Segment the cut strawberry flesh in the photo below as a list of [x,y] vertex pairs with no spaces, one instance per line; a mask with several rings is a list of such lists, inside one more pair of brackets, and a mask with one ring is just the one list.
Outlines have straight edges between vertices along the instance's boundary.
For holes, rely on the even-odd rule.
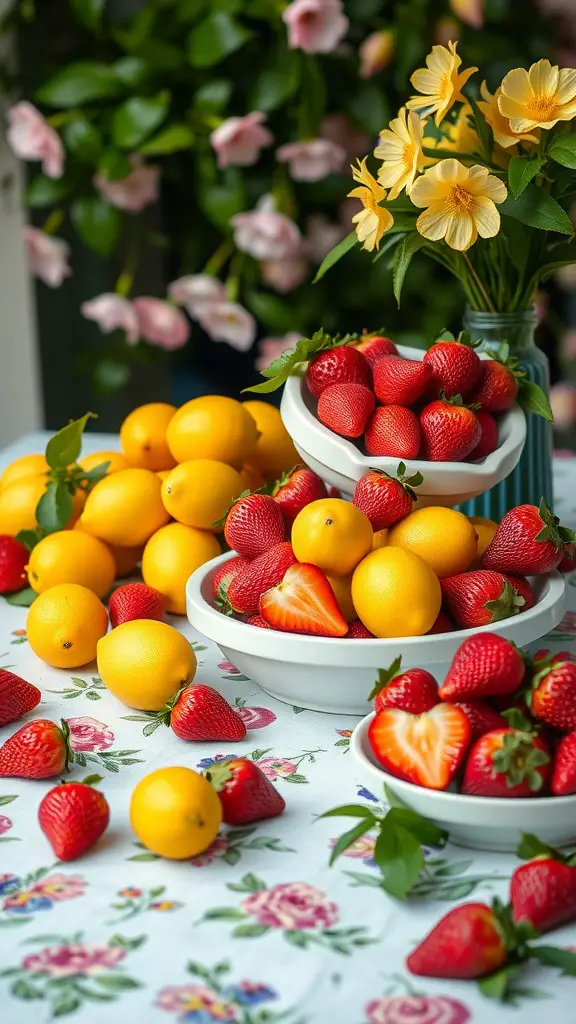
[[439,704],[423,715],[413,715],[397,709],[380,710],[369,727],[369,739],[374,754],[378,761],[394,776],[427,788],[441,790],[446,789],[459,766],[469,743],[470,735],[470,726],[467,716],[459,709],[449,704]]
[[332,590],[325,575],[315,566],[299,562],[288,569],[279,585],[265,592],[260,599],[260,613],[269,625],[278,630],[333,637],[344,637],[348,631],[348,625],[341,614]]

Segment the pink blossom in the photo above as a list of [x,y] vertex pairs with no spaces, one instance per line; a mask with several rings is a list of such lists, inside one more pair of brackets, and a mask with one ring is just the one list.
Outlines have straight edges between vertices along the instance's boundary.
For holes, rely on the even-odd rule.
[[344,15],[341,0],[293,0],[282,14],[282,19],[288,27],[288,44],[291,49],[301,49],[309,53],[325,53],[334,51],[347,32],[350,20]]
[[240,166],[250,166],[257,162],[262,148],[271,145],[274,140],[274,135],[262,125],[266,119],[266,115],[258,110],[241,117],[231,117],[225,120],[210,136],[211,143],[217,155],[218,168],[224,168],[231,165]]
[[226,301],[226,290],[224,284],[216,277],[205,274],[187,275],[171,283],[168,287],[168,293],[173,302],[179,305],[184,306],[191,317],[195,318],[210,305],[218,304]]
[[118,947],[112,947],[95,944],[87,944],[83,945],[72,943],[47,947],[36,953],[30,954],[23,959],[22,966],[27,971],[47,974],[53,977],[65,977],[75,975],[91,976],[103,970],[114,969],[125,956],[127,951]]
[[344,238],[346,231],[342,224],[330,221],[323,213],[313,214],[307,219],[305,240],[308,253],[313,263],[320,264],[329,251]]
[[273,723],[277,718],[274,712],[264,707],[252,706],[243,706],[235,709],[244,722],[247,729],[261,729]]
[[82,896],[85,892],[87,883],[81,875],[69,875],[62,873],[55,873],[55,874],[47,876],[33,884],[28,891],[33,894],[42,895],[47,897],[54,902],[62,901]]
[[80,752],[88,752],[105,750],[112,746],[115,736],[111,729],[105,724],[89,716],[80,716],[67,719],[70,730],[70,743],[72,750]]
[[65,278],[69,277],[72,273],[68,263],[69,245],[62,239],[54,237],[32,226],[27,226],[24,230],[24,238],[27,256],[30,268],[33,274],[38,277],[48,286],[52,288],[59,287]]
[[95,322],[103,333],[109,333],[119,329],[125,331],[127,344],[134,345],[139,341],[139,333],[138,318],[131,301],[126,298],[114,293],[104,293],[88,301],[84,302],[81,306],[81,311],[84,317]]
[[152,297],[139,297],[134,300],[133,305],[137,315],[140,334],[147,341],[168,351],[178,349],[184,346],[190,337],[190,326],[188,320],[177,308],[165,301]]
[[360,77],[364,79],[370,78],[391,64],[394,53],[395,43],[393,31],[387,30],[380,30],[370,34],[360,45],[359,49],[360,65]]
[[4,815],[0,815],[0,835],[1,835],[7,832],[11,829],[13,825],[12,821],[8,817]]
[[450,6],[453,14],[466,24],[477,29],[481,29],[484,24],[484,0],[450,0]]
[[309,140],[286,144],[277,149],[276,156],[279,161],[288,163],[291,177],[297,181],[318,181],[333,173],[338,172],[342,167],[346,158],[346,152],[341,146],[324,137]]
[[[343,851],[343,855],[351,858],[364,860],[372,858],[374,852],[375,840],[372,836],[365,835],[360,837]],[[333,848],[337,842],[337,838],[330,840],[330,847]]]
[[42,161],[42,169],[46,176],[55,179],[62,178],[64,161],[64,149],[58,134],[47,122],[41,113],[30,102],[22,101],[11,107],[7,113],[9,124],[7,132],[7,141],[16,156],[27,161]]
[[303,882],[275,884],[268,890],[252,893],[243,900],[241,906],[246,913],[255,917],[258,922],[263,925],[290,930],[324,929],[338,923],[339,914],[337,905],[328,899],[327,895],[313,886]]
[[285,294],[292,291],[305,281],[308,275],[309,267],[305,259],[298,257],[279,260],[265,260],[260,264],[263,281],[279,292]]
[[369,1024],[464,1024],[471,1019],[470,1011],[461,1003],[449,997],[443,996],[425,996],[404,995],[380,998],[372,1001],[365,1008],[366,1017]]
[[93,177],[94,184],[108,202],[117,207],[132,213],[141,212],[146,206],[157,201],[159,193],[159,171],[156,166],[143,164],[138,157],[133,157],[130,161],[134,169],[125,178],[118,180],[110,180],[100,171]]
[[326,116],[321,123],[321,135],[342,147],[346,152],[348,160],[352,160],[358,156],[363,156],[369,147],[369,139],[366,133],[358,129],[350,119],[341,113],[334,113]]
[[201,326],[214,342],[226,342],[232,347],[240,351],[247,351],[253,343],[256,333],[256,323],[254,318],[241,304],[230,302],[222,302],[204,307],[198,313],[198,320]]
[[292,762],[286,759],[270,757],[261,759],[257,763],[260,768],[269,779],[274,780],[279,777],[284,777],[289,776],[295,773],[297,766]]
[[566,382],[561,382],[554,385],[550,391],[550,403],[554,418],[554,424],[557,429],[562,430],[566,430],[572,426],[576,420],[576,387]]
[[222,671],[227,673],[231,675],[238,675],[242,674],[230,661],[226,660],[220,662],[217,667]]
[[[221,997],[211,989],[202,985],[192,984],[188,985],[167,987],[161,990],[156,999],[155,1006],[168,1011],[182,1013],[182,1020],[186,1019],[184,1015],[190,1014],[190,1020],[197,1016],[195,1011],[201,1014],[200,1020],[208,1019],[221,1022],[233,1022],[237,1020],[236,1009],[232,1004],[223,1002]],[[206,1014],[201,1012],[206,1010]]]
[[199,867],[208,866],[214,859],[222,857],[225,855],[228,849],[228,843],[226,839],[218,836],[207,849],[202,853],[191,858],[189,862],[192,866]]
[[234,240],[237,248],[259,260],[279,260],[292,256],[299,248],[301,241],[300,229],[289,217],[274,210],[274,201],[266,195],[256,210],[238,214],[231,218],[231,223],[234,229]]
[[300,332],[288,332],[282,337],[269,337],[260,340],[258,344],[258,355],[254,365],[256,370],[260,371],[266,368],[286,350],[294,347],[301,338]]

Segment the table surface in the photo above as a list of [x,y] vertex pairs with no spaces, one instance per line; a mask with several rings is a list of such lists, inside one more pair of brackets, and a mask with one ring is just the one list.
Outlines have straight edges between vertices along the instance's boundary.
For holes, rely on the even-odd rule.
[[[74,863],[59,865],[37,823],[37,804],[53,783],[0,779],[0,1019],[7,1024],[29,1024],[67,1014],[80,1024],[122,1024],[132,1018],[148,1024],[235,1022],[239,1024],[487,1024],[541,1024],[544,1014],[555,1024],[575,1024],[574,981],[535,967],[520,978],[517,1007],[503,1007],[481,997],[474,984],[412,978],[403,963],[414,943],[456,902],[506,897],[508,878],[519,862],[511,855],[476,853],[453,846],[427,852],[427,868],[420,896],[400,904],[383,891],[371,856],[374,839],[366,836],[328,869],[331,844],[350,824],[350,819],[315,820],[315,816],[342,802],[360,802],[374,808],[379,798],[357,784],[347,743],[356,719],[304,711],[276,702],[224,660],[217,647],[196,633],[183,617],[172,620],[194,645],[200,663],[197,679],[217,687],[245,718],[249,731],[242,744],[186,744],[145,716],[125,708],[106,691],[92,666],[71,673],[49,668],[32,654],[25,635],[26,611],[0,601],[0,663],[42,687],[43,703],[30,717],[68,718],[76,762],[71,771],[73,779],[97,772],[111,807],[111,827],[95,849]],[[131,791],[141,776],[162,766],[181,765],[202,769],[221,758],[240,754],[257,761],[288,801],[284,816],[247,828],[224,829],[206,853],[190,862],[166,862],[145,851],[135,840],[127,817]],[[558,459],[555,466],[556,510],[566,524],[576,526],[576,459]],[[576,648],[576,586],[569,586],[569,611],[559,628],[545,642],[555,649]],[[0,453],[0,469],[19,454],[43,450],[46,434],[33,434]],[[86,439],[85,451],[119,447],[117,437],[93,434]],[[555,932],[551,941],[558,945],[576,946],[576,925]],[[10,725],[0,732],[0,742],[15,730]]]

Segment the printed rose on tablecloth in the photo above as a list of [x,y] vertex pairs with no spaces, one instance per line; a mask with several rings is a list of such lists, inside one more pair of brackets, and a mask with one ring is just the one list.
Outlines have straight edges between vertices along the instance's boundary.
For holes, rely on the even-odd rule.
[[179,909],[185,905],[181,902],[162,898],[166,890],[166,886],[162,885],[145,890],[134,887],[125,887],[117,892],[117,898],[111,905],[112,910],[119,911],[121,915],[106,923],[113,924],[130,919],[150,910],[158,912],[169,912]]
[[[312,764],[316,762],[316,755],[326,751],[322,748],[307,750],[289,757],[279,756],[264,756],[270,753],[273,748],[266,748],[253,750],[248,754],[241,755],[253,760],[270,780],[280,780],[294,784],[308,784],[308,779],[299,769],[301,764],[306,761]],[[235,760],[240,754],[217,754],[212,757],[203,758],[197,765],[198,770],[203,771],[224,760]]]
[[273,723],[277,720],[277,716],[274,712],[267,708],[256,706],[248,706],[240,704],[237,702],[235,706],[235,710],[245,723],[247,729],[252,730],[261,729]]
[[38,952],[27,955],[23,961],[23,966],[26,971],[45,974],[60,978],[76,975],[88,977],[108,969],[115,968],[126,955],[126,950],[119,948],[113,948],[106,945],[72,943],[47,947]]
[[160,992],[154,1004],[159,1008],[181,1014],[178,1020],[203,1024],[208,1024],[213,1021],[226,1022],[235,1022],[237,1019],[235,1007],[228,1002],[223,1000],[216,992],[204,985],[191,985],[167,987]]
[[303,882],[276,884],[270,889],[250,894],[241,904],[243,910],[249,915],[254,916],[259,923],[268,927],[296,930],[326,928],[338,923],[338,907],[321,891],[313,886]]
[[472,1019],[470,1012],[464,1004],[450,997],[439,996],[402,995],[376,999],[367,1004],[365,1008],[366,1018],[369,1024],[465,1024]]
[[111,729],[104,723],[89,716],[80,716],[67,719],[70,730],[70,745],[73,750],[79,752],[97,752],[110,748],[114,742],[115,736]]
[[190,865],[197,867],[203,867],[212,863],[215,859],[226,856],[228,848],[228,842],[226,838],[218,836],[204,852],[190,859]]
[[0,836],[8,832],[13,826],[12,820],[4,815],[0,815]]
[[[359,859],[363,861],[366,866],[373,866],[375,863],[373,853],[374,855],[375,838],[369,835],[363,835],[356,840],[342,852],[342,856],[354,859]],[[330,839],[330,847],[334,848],[338,840],[337,838]]]
[[278,1014],[268,1008],[260,1010],[254,1015],[251,1010],[278,999],[278,994],[270,985],[245,979],[230,984],[227,977],[232,969],[229,961],[223,961],[210,967],[190,960],[187,964],[187,971],[195,979],[193,983],[165,987],[158,994],[154,1003],[157,1008],[178,1014],[177,1020],[183,1024],[212,1024],[216,1022],[232,1022],[236,1024],[274,1024],[281,1021],[285,1024],[303,1024],[303,1019],[295,1010],[284,1009]]
[[293,775],[296,771],[297,765],[293,762],[289,760],[281,758],[268,757],[258,761],[258,765],[263,772],[270,780],[274,780],[280,777],[287,777]]
[[38,911],[53,909],[55,904],[84,895],[87,883],[81,875],[68,875],[63,873],[45,874],[48,869],[42,869],[24,877],[8,876],[0,876],[0,893],[4,898],[0,909],[7,914],[7,919],[27,917]]

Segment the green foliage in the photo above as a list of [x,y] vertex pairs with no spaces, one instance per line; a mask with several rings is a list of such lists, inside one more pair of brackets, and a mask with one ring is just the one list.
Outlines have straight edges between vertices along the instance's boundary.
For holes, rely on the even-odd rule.
[[71,207],[71,218],[74,225],[83,242],[90,248],[100,255],[106,257],[114,250],[120,234],[123,217],[120,211],[98,196],[90,196],[75,200]]
[[38,99],[49,106],[69,108],[91,101],[114,97],[120,93],[122,85],[114,69],[108,64],[84,61],[71,64],[59,72],[38,90]]
[[200,68],[208,68],[220,63],[225,58],[243,46],[252,37],[252,32],[231,15],[223,11],[214,11],[208,15],[191,30],[188,40],[188,60],[193,67]]
[[112,140],[121,149],[132,150],[136,148],[156,130],[166,118],[170,100],[170,93],[165,90],[152,97],[140,97],[136,96],[126,100],[116,109],[112,121]]

